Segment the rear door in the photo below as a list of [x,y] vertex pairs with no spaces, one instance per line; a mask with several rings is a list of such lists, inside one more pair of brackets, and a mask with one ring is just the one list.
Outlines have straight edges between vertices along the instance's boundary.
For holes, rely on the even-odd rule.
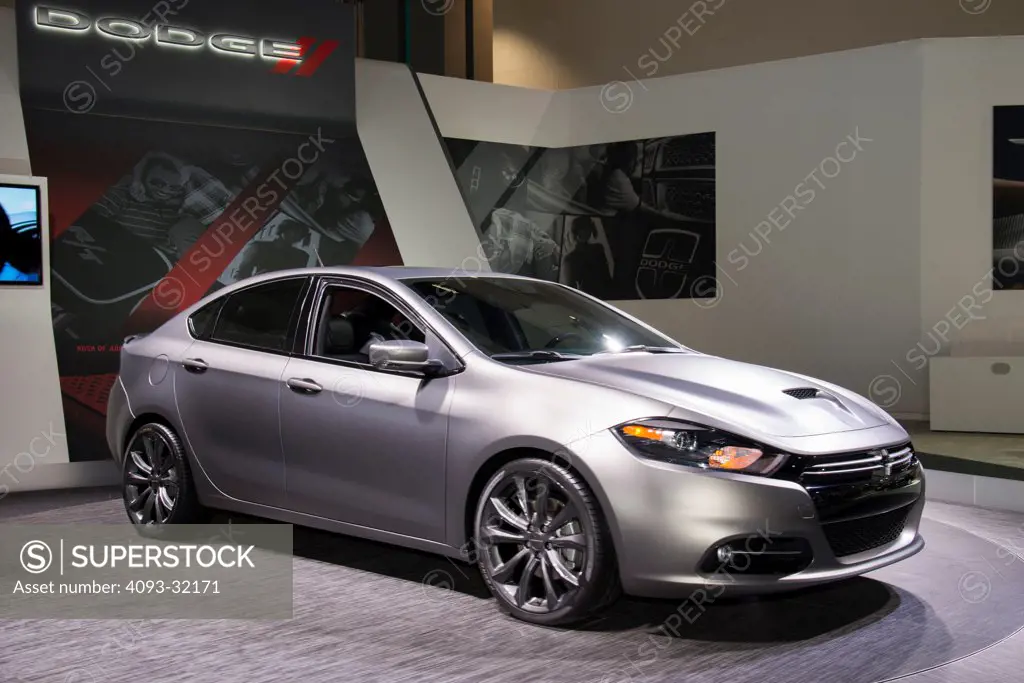
[[284,504],[284,468],[278,413],[279,389],[294,339],[300,305],[308,284],[307,277],[293,277],[254,285],[228,295],[208,329],[201,330],[175,370],[175,399],[189,448],[205,472],[223,493],[233,498],[279,507]]

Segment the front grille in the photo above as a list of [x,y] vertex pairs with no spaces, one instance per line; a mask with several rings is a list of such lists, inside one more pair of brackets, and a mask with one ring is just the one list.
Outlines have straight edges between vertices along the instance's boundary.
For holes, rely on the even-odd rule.
[[839,557],[852,555],[881,547],[898,539],[903,531],[911,506],[907,505],[884,513],[862,518],[829,523],[822,526],[827,540],[834,554]]
[[818,487],[846,483],[862,482],[869,483],[899,477],[901,473],[905,473],[916,460],[916,456],[910,445],[894,449],[884,449],[840,456],[817,456],[807,461],[803,470],[801,483],[809,487]]
[[785,465],[773,476],[803,485],[814,502],[820,521],[825,522],[846,518],[867,516],[883,509],[890,510],[904,503],[910,503],[917,499],[917,490],[905,492],[901,491],[917,480],[920,472],[919,462],[910,443],[897,447],[849,453],[813,456],[790,456]]
[[798,399],[806,399],[813,398],[818,396],[818,390],[813,388],[797,388],[793,389],[783,390],[783,393]]

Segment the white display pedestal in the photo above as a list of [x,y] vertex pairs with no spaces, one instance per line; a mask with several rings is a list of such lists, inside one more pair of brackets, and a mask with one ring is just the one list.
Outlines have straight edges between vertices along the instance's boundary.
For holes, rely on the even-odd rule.
[[1024,434],[1024,356],[958,357],[934,357],[929,361],[930,377],[930,428],[935,431],[947,431]]

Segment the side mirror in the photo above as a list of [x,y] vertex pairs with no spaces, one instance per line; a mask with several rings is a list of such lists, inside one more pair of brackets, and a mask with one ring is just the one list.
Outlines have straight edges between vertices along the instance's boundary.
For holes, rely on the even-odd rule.
[[407,340],[387,340],[372,343],[369,348],[369,359],[372,366],[379,369],[386,370],[416,372],[426,375],[432,375],[445,368],[440,361],[429,359],[429,350],[426,344],[419,342]]

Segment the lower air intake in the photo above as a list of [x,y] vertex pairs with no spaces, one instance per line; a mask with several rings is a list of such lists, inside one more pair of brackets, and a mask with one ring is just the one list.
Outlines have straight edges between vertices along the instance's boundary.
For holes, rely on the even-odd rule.
[[903,531],[912,506],[908,505],[885,513],[857,519],[826,523],[822,527],[828,542],[834,554],[838,557],[849,556],[884,546],[898,539]]

